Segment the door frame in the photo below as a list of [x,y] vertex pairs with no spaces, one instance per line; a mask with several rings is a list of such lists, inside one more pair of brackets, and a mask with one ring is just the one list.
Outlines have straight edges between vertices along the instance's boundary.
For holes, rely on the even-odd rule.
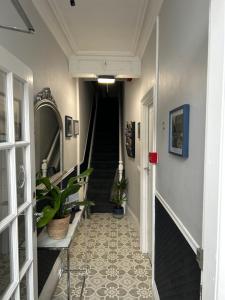
[[[141,101],[141,132],[140,167],[140,229],[140,247],[143,254],[148,252],[147,228],[148,222],[147,208],[148,200],[148,175],[145,169],[148,163],[148,141],[149,137],[148,126],[148,110],[150,105],[153,105],[153,147],[152,151],[156,151],[156,132],[157,112],[157,108],[156,101],[157,97],[156,92],[156,88],[154,85],[146,94]],[[154,217],[154,206],[155,188],[156,166],[152,164],[152,193],[151,197],[152,201],[152,247],[150,255],[152,262],[152,266],[154,259],[154,228],[155,224]]]
[[[6,149],[10,151],[9,155],[11,163],[9,168],[11,175],[9,179],[9,184],[11,188],[10,195],[10,200],[9,204],[10,208],[9,215],[1,223],[1,229],[2,231],[11,224],[11,234],[13,232],[17,234],[12,241],[13,249],[11,249],[11,255],[13,258],[13,268],[11,267],[11,271],[14,276],[14,281],[9,287],[3,299],[7,299],[12,296],[16,299],[20,298],[18,285],[19,286],[21,278],[22,278],[28,274],[28,280],[31,287],[28,292],[27,299],[38,299],[37,276],[37,257],[36,232],[33,220],[33,208],[36,204],[35,195],[35,170],[34,147],[34,124],[33,101],[33,73],[29,68],[13,55],[4,48],[0,46],[0,66],[7,74],[7,108],[8,124],[14,123],[13,100],[13,75],[18,76],[24,83],[24,113],[26,121],[24,124],[24,136],[23,141],[15,142],[14,127],[8,129],[9,140],[1,145],[0,150]],[[26,189],[27,201],[18,207],[15,201],[17,198],[15,168],[16,168],[15,153],[16,149],[26,147],[25,156],[25,163],[29,162],[31,166],[27,166],[27,178],[29,183]],[[26,237],[32,239],[26,242],[27,246],[28,246],[27,251],[28,256],[27,260],[21,269],[19,269],[18,244],[18,216],[23,213],[27,211],[27,220]]]
[[203,285],[202,294],[204,300],[212,299],[225,300],[224,277],[225,279],[225,186],[224,184],[225,180],[225,2],[220,0],[211,0],[209,15],[208,69],[207,80],[206,122],[205,141],[205,157],[203,207],[203,242],[204,256],[202,281]]

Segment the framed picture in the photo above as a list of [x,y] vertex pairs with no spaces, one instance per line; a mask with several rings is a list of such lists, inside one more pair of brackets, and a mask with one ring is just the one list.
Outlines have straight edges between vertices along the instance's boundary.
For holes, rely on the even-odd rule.
[[73,120],[73,130],[74,136],[77,136],[79,133],[79,121],[77,120]]
[[73,121],[72,117],[68,116],[65,116],[65,136],[68,137],[72,137],[73,133]]
[[186,158],[188,157],[189,147],[189,118],[190,106],[187,104],[184,105],[179,107],[169,112],[169,152],[176,155]]
[[137,126],[138,124],[137,129],[137,136],[139,140],[141,136],[141,124],[139,121],[138,123]]
[[127,122],[125,132],[125,138],[126,136],[125,143],[126,147],[127,155],[132,158],[135,158],[135,122]]

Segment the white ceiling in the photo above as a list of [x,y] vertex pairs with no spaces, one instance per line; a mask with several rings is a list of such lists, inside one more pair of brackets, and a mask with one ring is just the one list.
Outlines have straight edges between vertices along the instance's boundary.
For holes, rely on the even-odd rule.
[[76,6],[71,8],[69,0],[32,0],[50,29],[55,36],[58,42],[68,56],[74,55],[107,55],[130,56],[136,56],[138,51],[138,44],[142,33],[146,15],[151,1],[149,0],[76,0]]

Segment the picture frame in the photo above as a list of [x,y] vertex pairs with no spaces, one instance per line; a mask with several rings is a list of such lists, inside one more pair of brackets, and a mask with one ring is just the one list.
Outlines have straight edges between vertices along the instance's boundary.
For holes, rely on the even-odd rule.
[[73,133],[75,137],[78,135],[79,135],[79,121],[77,120],[73,120]]
[[65,136],[68,137],[72,137],[73,133],[73,121],[72,117],[68,116],[65,116]]
[[125,143],[127,154],[130,158],[135,158],[135,122],[128,122],[126,123],[125,136]]
[[189,154],[189,122],[190,106],[189,104],[185,104],[181,106],[174,109],[169,112],[169,153],[180,156],[184,158],[188,158]]
[[139,121],[137,124],[137,138],[140,139],[141,137],[141,124]]

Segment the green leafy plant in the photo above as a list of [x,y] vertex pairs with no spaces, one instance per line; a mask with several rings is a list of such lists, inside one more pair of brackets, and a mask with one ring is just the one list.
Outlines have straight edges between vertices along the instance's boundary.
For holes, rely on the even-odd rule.
[[119,208],[122,206],[123,202],[127,201],[127,196],[126,192],[127,186],[127,179],[123,177],[122,179],[115,182],[113,188],[112,201],[118,209]]
[[72,203],[67,204],[66,201],[69,196],[78,192],[82,186],[86,183],[86,179],[92,174],[93,170],[91,167],[78,176],[70,178],[65,189],[61,189],[57,186],[51,183],[50,179],[47,177],[37,179],[36,184],[37,187],[36,192],[36,198],[38,202],[44,201],[44,205],[41,212],[42,214],[37,223],[37,227],[41,228],[48,224],[52,219],[59,219],[63,218],[69,214],[71,210],[71,205],[73,204],[77,205],[82,205],[86,207],[89,207],[95,204],[91,201],[87,200],[81,201],[76,201]]

